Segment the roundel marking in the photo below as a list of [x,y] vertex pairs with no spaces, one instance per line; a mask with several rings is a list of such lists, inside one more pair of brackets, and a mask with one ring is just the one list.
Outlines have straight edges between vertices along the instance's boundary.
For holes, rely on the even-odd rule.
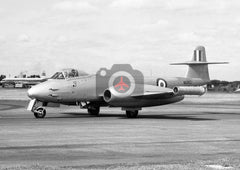
[[167,87],[167,84],[165,80],[161,79],[157,79],[157,86],[162,87]]

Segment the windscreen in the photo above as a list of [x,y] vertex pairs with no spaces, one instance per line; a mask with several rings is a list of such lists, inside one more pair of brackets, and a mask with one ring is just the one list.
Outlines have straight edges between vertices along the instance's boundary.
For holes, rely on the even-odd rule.
[[64,69],[60,72],[56,72],[51,78],[52,79],[65,79],[79,77],[83,76],[87,76],[88,74],[82,71],[79,71],[75,69]]
[[61,73],[63,72],[57,72],[50,78],[53,79],[65,79],[63,74]]

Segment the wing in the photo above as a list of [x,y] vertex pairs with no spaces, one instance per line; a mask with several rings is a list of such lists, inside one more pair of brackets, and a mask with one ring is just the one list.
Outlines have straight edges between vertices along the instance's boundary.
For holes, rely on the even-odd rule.
[[148,85],[145,84],[144,87],[144,92],[142,93],[132,95],[130,96],[135,98],[150,99],[161,99],[168,98],[174,95],[173,90],[173,89],[161,87],[158,86]]

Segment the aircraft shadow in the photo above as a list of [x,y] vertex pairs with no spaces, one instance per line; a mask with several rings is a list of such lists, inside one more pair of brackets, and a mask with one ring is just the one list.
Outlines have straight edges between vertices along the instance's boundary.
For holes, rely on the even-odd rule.
[[[91,115],[90,115],[87,113],[79,113],[67,112],[63,112],[65,113],[60,113],[60,114],[65,116],[56,117],[59,118],[91,118],[89,117],[95,118],[93,117],[97,118],[95,117],[97,116]],[[103,117],[122,117],[122,118],[126,116],[123,114],[108,114],[100,113],[100,115],[98,116],[97,117],[100,117],[100,118]]]
[[[173,114],[169,115],[164,114],[158,115],[141,115],[140,113],[136,119],[160,119],[177,120],[182,120],[199,121],[209,121],[218,120],[218,119],[210,118],[206,118],[192,117],[195,116],[197,116],[197,114],[191,114],[192,116],[180,115]],[[86,113],[70,113],[64,112],[66,113],[59,113],[66,116],[56,117],[59,118],[87,118],[92,117],[94,118],[96,116],[89,115]],[[125,114],[116,114],[100,113],[99,118],[106,117],[115,117],[121,119],[128,119]]]
[[224,112],[225,113],[217,112],[204,112],[204,114],[208,114],[217,115],[239,115],[240,117],[240,113]]
[[[167,115],[161,114],[163,115],[139,115],[138,118],[141,119],[161,119],[176,120],[183,120],[198,121],[207,121],[216,120],[218,119],[208,118],[202,118],[189,116],[181,115]],[[125,116],[124,118],[126,118]]]

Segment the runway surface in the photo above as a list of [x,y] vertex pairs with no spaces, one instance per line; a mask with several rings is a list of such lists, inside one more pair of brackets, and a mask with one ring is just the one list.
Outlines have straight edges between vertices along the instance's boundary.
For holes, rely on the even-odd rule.
[[84,168],[102,169],[109,168],[122,169],[141,166],[159,166],[164,165],[167,170],[174,166],[192,169],[199,167],[205,169],[207,164],[220,164],[226,168],[231,167],[234,169],[240,169],[240,95],[232,94],[208,94],[201,97],[189,97],[183,102],[177,104],[167,105],[159,107],[146,108],[141,111],[139,117],[135,119],[127,119],[123,111],[118,108],[103,108],[99,117],[89,116],[85,110],[81,110],[76,107],[49,108],[46,119],[35,119],[32,113],[26,111],[26,103],[25,98],[19,99],[14,98],[0,101],[0,168],[10,168],[19,166],[28,167],[35,166],[52,167],[57,169],[61,168],[78,169]]

